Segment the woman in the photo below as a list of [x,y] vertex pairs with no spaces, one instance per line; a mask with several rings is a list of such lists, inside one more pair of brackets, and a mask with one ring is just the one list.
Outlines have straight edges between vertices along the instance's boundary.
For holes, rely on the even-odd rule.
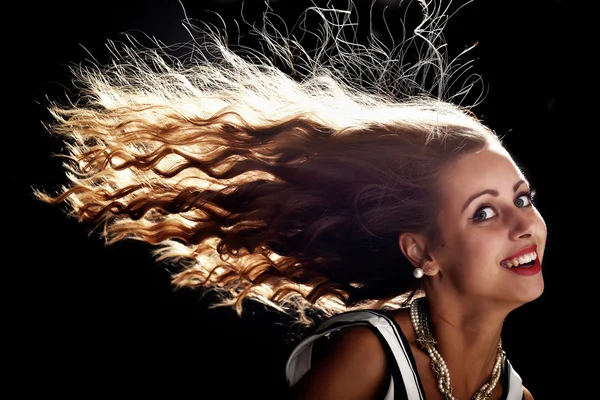
[[[421,280],[424,296],[411,301],[409,307],[386,312],[351,312],[331,319],[321,330],[299,345],[288,362],[288,376],[294,385],[295,398],[336,398],[353,399],[394,398],[394,394],[406,390],[409,398],[531,399],[527,389],[515,390],[515,385],[520,388],[519,376],[515,374],[502,349],[501,334],[503,321],[509,312],[541,295],[544,288],[541,265],[546,237],[545,222],[532,204],[532,192],[526,179],[504,148],[485,128],[481,128],[479,138],[457,132],[463,143],[449,143],[446,136],[455,130],[467,130],[466,126],[444,125],[444,155],[435,161],[432,155],[418,157],[417,170],[440,171],[437,178],[438,186],[427,183],[428,191],[413,195],[424,208],[419,214],[400,210],[397,214],[406,224],[431,218],[417,229],[403,229],[398,238],[398,247],[412,266],[415,279]],[[324,355],[315,354],[314,366],[306,372],[311,363],[304,358],[311,349],[312,341],[339,331],[325,345]],[[425,147],[434,153],[443,147],[430,138],[429,127],[418,134],[431,140]],[[395,367],[401,379],[390,386],[389,376]],[[440,167],[439,159],[454,159]],[[445,153],[448,149],[457,150],[455,157]]]
[[546,236],[545,222],[532,204],[533,190],[497,135],[457,101],[470,95],[477,78],[457,83],[469,66],[449,59],[441,33],[450,12],[438,4],[416,2],[422,18],[398,46],[386,46],[373,33],[362,43],[354,42],[353,9],[310,8],[304,16],[318,18],[321,24],[308,33],[321,32],[316,51],[309,51],[291,35],[282,35],[267,13],[263,25],[253,32],[265,51],[228,47],[217,30],[205,25],[193,42],[191,64],[172,58],[164,47],[147,49],[133,39],[127,47],[112,43],[115,60],[108,66],[74,67],[78,98],[67,105],[53,104],[50,109],[55,119],[49,129],[67,140],[67,174],[70,184],[55,195],[37,191],[38,198],[51,204],[67,203],[72,216],[101,227],[108,244],[134,238],[156,246],[156,258],[178,266],[172,277],[175,287],[214,290],[222,301],[242,313],[244,299],[255,299],[297,318],[298,322],[317,329],[291,353],[286,370],[291,398],[532,399],[502,349],[502,322],[511,311],[541,296],[544,286],[541,269]]

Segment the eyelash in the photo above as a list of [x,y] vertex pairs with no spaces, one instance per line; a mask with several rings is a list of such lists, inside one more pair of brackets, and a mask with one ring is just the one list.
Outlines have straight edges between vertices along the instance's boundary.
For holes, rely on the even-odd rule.
[[[475,216],[482,211],[488,208],[494,208],[488,204],[484,204],[476,210],[473,217],[469,219],[475,223],[482,223],[490,220],[496,217],[496,215],[488,218],[483,219],[479,219]],[[522,198],[520,197],[526,196],[528,200],[528,204],[519,208],[531,207],[533,204],[533,200],[536,194],[536,190],[530,190],[532,191],[520,193],[517,197],[517,199]]]

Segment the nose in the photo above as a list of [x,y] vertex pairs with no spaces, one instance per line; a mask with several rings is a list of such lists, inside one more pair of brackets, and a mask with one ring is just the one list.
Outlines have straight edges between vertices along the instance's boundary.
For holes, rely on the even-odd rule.
[[517,239],[531,237],[539,223],[540,215],[532,210],[517,209],[511,212],[508,223],[509,225],[509,234],[511,239],[515,240]]

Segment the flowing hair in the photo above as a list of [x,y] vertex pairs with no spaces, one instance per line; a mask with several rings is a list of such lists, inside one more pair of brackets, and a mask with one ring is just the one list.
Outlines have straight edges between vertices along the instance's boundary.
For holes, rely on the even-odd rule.
[[[53,195],[36,189],[35,194],[43,202],[68,205],[69,215],[96,228],[109,245],[130,238],[152,244],[155,260],[169,264],[175,288],[197,288],[219,294],[216,306],[231,306],[242,314],[244,299],[254,299],[309,324],[313,315],[326,316],[349,309],[397,306],[421,289],[398,245],[398,233],[411,230],[435,235],[436,186],[441,168],[461,153],[479,148],[497,137],[460,102],[480,79],[468,72],[470,65],[448,57],[442,31],[449,17],[448,9],[430,1],[416,1],[421,19],[410,35],[403,24],[403,41],[388,46],[370,29],[365,40],[359,43],[353,2],[344,8],[310,6],[292,29],[277,28],[277,16],[266,9],[261,23],[249,26],[256,48],[229,43],[222,30],[211,24],[183,20],[194,40],[173,48],[158,42],[148,47],[129,34],[125,43],[109,42],[113,61],[105,64],[77,65],[71,68],[77,89],[74,101],[49,106],[53,121],[47,124],[48,131],[65,139],[64,168],[69,184]],[[307,49],[302,40],[313,40],[314,47]],[[309,30],[308,18],[320,21]],[[173,49],[186,54],[174,57]]]

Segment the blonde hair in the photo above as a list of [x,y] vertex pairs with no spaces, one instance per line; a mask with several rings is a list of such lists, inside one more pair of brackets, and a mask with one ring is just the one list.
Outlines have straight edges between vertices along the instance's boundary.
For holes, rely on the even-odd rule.
[[[44,203],[65,203],[72,217],[102,227],[101,233],[109,245],[129,238],[153,244],[156,260],[173,265],[173,286],[209,289],[222,295],[215,306],[233,306],[241,314],[244,299],[251,298],[297,317],[300,322],[309,323],[313,314],[323,316],[354,308],[396,306],[420,289],[398,247],[397,235],[405,230],[435,233],[436,185],[440,169],[458,155],[499,139],[457,100],[467,95],[480,78],[468,74],[469,63],[449,62],[442,33],[449,11],[434,2],[416,1],[423,19],[399,45],[387,48],[372,32],[364,44],[351,40],[357,26],[353,20],[354,4],[350,2],[347,9],[310,7],[302,17],[318,16],[320,27],[305,33],[317,36],[318,46],[309,52],[299,40],[275,27],[276,17],[266,12],[261,26],[251,30],[263,51],[228,44],[216,26],[183,23],[195,35],[186,57],[173,57],[166,45],[142,46],[132,35],[128,44],[111,43],[113,61],[107,65],[75,66],[72,70],[79,96],[72,103],[50,105],[53,122],[48,124],[49,131],[64,138],[66,146],[64,167],[69,184],[53,195],[40,191],[34,192]],[[411,64],[404,59],[413,48],[419,59]],[[462,81],[459,90],[449,90]]]

